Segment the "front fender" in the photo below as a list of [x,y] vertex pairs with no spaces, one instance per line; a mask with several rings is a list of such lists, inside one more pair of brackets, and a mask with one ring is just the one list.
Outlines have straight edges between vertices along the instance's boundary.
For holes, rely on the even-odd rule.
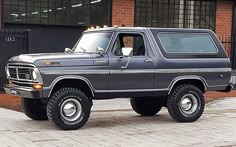
[[69,79],[80,80],[86,83],[90,89],[91,92],[94,97],[94,92],[95,90],[92,85],[90,81],[86,78],[82,76],[75,76],[69,75],[71,76],[67,75],[69,76],[60,76],[53,80],[53,81],[50,85],[49,87],[45,87],[46,89],[50,89],[49,94],[48,92],[48,97],[51,95],[54,88],[57,83],[63,80]]

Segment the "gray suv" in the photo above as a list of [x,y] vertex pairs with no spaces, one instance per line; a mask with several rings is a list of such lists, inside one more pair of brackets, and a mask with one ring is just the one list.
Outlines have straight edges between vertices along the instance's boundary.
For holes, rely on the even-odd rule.
[[98,99],[106,99],[124,97],[129,97],[133,110],[143,116],[152,116],[158,113],[162,107],[167,107],[169,113],[173,119],[179,122],[192,122],[198,119],[203,113],[205,103],[203,94],[207,91],[216,91],[227,92],[231,90],[232,86],[230,82],[231,76],[231,65],[223,47],[214,33],[210,30],[196,29],[173,29],[122,27],[111,27],[85,31],[73,49],[66,48],[64,53],[42,54],[29,54],[17,56],[10,59],[6,67],[6,71],[9,82],[4,88],[6,92],[13,95],[17,95],[22,97],[22,106],[25,114],[30,118],[36,120],[43,120],[48,119],[54,124],[60,128],[66,130],[78,129],[86,123],[90,115],[93,100]]

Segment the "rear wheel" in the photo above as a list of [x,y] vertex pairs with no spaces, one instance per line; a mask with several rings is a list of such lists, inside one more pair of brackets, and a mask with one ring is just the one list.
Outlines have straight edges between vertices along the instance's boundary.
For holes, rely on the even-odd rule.
[[87,121],[90,115],[91,107],[91,102],[90,102],[88,97],[81,91],[77,89],[73,88],[62,88],[53,94],[47,105],[47,115],[50,121],[57,126],[62,129],[67,130],[73,130],[81,128]]
[[161,109],[163,105],[163,102],[162,101],[157,99],[158,98],[132,98],[130,99],[131,105],[132,107],[135,112],[143,116],[152,116],[158,113]]
[[183,84],[174,88],[170,95],[169,96],[167,102],[167,106],[169,113],[173,119],[179,122],[191,122],[195,121],[200,118],[204,110],[205,103],[203,95],[203,93],[200,89],[193,85],[189,84]]
[[47,120],[48,118],[47,119],[46,108],[46,103],[44,103],[39,99],[33,99],[25,98],[21,98],[21,102],[23,111],[25,114],[25,115],[34,120]]

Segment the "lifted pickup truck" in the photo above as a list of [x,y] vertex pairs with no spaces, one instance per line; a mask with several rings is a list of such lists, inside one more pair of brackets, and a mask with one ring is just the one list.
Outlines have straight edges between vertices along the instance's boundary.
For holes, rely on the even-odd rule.
[[6,67],[6,71],[9,82],[5,87],[6,92],[13,95],[17,95],[22,97],[22,106],[25,114],[32,119],[37,120],[49,119],[54,124],[60,128],[65,130],[78,129],[86,123],[90,115],[92,100],[125,97],[130,97],[131,105],[135,112],[143,116],[152,116],[158,113],[162,107],[167,107],[169,113],[173,119],[179,122],[194,122],[203,114],[205,103],[203,94],[207,91],[217,91],[228,92],[232,89],[231,78],[231,64],[226,54],[224,49],[215,34],[211,30],[195,29],[173,29],[122,27],[110,27],[85,31],[73,49],[66,49],[64,53],[42,54],[29,54],[17,56],[10,59]]

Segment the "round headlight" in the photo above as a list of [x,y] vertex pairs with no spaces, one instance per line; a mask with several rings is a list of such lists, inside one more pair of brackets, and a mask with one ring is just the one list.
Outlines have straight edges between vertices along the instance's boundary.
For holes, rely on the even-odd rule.
[[10,77],[10,73],[8,68],[6,68],[6,73],[7,77]]
[[32,71],[32,76],[33,80],[36,80],[37,78],[37,74],[35,70]]

